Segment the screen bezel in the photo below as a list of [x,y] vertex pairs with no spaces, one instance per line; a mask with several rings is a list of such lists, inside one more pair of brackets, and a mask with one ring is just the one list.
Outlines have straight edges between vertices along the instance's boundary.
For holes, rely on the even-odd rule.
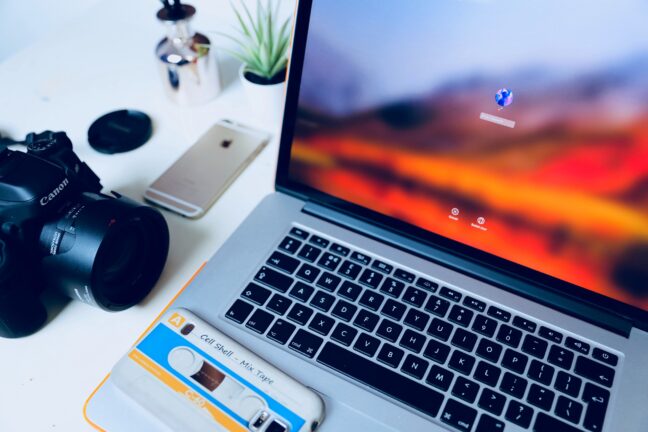
[[[632,322],[634,326],[648,331],[648,312],[639,308],[547,274],[424,229],[336,197],[291,179],[289,174],[291,150],[297,118],[301,79],[313,0],[298,0],[298,4],[293,33],[293,45],[289,64],[284,114],[275,184],[277,190],[375,224],[396,234],[401,235],[435,248],[439,248],[460,258],[475,263],[479,266],[507,274],[522,283],[540,287],[558,294],[563,297],[585,302],[597,308],[611,312]],[[515,289],[515,293],[520,293],[521,289]]]

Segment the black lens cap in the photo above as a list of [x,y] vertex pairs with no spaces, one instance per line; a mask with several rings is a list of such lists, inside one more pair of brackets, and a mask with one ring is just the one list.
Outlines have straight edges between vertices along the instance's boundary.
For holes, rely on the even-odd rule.
[[105,115],[96,120],[90,127],[88,131],[88,140],[90,145],[96,150],[102,153],[111,154],[127,152],[138,148],[148,141],[152,133],[152,121],[148,115],[140,111],[124,109],[112,112]]

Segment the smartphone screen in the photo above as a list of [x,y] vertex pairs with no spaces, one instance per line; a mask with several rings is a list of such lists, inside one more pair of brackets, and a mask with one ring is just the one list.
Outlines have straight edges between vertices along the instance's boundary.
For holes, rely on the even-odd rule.
[[147,201],[187,217],[196,218],[202,216],[269,141],[269,136],[264,133],[226,121],[220,121],[213,126],[146,190],[144,197]]

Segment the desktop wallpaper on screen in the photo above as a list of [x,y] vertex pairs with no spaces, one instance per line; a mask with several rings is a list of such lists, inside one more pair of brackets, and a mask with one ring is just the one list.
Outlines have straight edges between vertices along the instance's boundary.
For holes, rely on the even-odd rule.
[[648,2],[643,0],[472,0],[404,1],[340,0],[314,2],[299,100],[299,110],[290,169],[290,178],[338,197],[638,307],[648,311],[648,23]]

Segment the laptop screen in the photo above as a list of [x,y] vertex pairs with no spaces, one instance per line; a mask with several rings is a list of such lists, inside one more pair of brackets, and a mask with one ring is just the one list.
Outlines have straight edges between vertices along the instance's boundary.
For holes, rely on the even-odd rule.
[[644,0],[438,0],[328,0],[313,1],[289,172],[290,179],[333,196],[648,311],[648,2]]

